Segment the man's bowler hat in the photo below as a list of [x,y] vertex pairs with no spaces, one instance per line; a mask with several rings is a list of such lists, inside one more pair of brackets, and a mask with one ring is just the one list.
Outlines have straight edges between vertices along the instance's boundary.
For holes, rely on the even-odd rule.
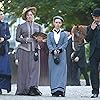
[[100,8],[95,8],[93,11],[92,16],[96,16],[96,17],[100,16]]

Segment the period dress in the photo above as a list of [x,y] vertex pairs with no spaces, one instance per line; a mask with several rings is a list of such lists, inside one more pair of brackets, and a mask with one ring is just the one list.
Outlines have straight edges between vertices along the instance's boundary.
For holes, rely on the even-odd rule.
[[7,23],[1,22],[0,23],[0,37],[3,37],[4,38],[4,42],[0,43],[0,47],[3,43],[4,47],[3,51],[5,52],[1,53],[0,54],[0,90],[3,89],[7,90],[7,92],[10,92],[11,90],[11,73],[10,64],[8,52],[8,46],[9,44],[7,40],[10,39],[11,35],[10,37],[9,27]]
[[[18,61],[18,73],[17,88],[16,94],[27,94],[29,92],[29,88],[32,86],[38,87],[39,82],[40,70],[40,56],[39,58],[36,62],[34,59],[34,55],[33,57],[35,49],[36,48],[40,49],[39,48],[38,43],[37,44],[36,40],[34,40],[31,36],[36,32],[42,31],[41,25],[38,24],[34,22],[33,22],[30,26],[28,22],[26,22],[18,26],[16,33],[16,40],[21,43],[18,47],[17,53]],[[26,39],[29,38],[29,40]],[[39,49],[38,51],[39,54]]]
[[[57,38],[56,40],[54,36],[55,32],[53,31],[51,32],[49,32],[48,35],[47,39],[47,43],[49,50],[49,57],[48,61],[49,67],[50,81],[51,94],[52,94],[57,91],[59,90],[63,92],[64,94],[66,89],[67,74],[67,70],[66,57],[66,49],[68,41],[67,36],[67,35],[64,31],[60,31],[59,33],[60,35],[58,43],[56,43]],[[53,56],[51,52],[56,49],[62,49],[62,54],[61,52],[59,56],[60,58],[60,62],[59,64],[55,64],[54,61]]]
[[41,42],[39,43],[40,47],[40,83],[39,81],[40,85],[44,86],[42,85],[49,85],[49,74],[48,70],[49,72],[48,67],[48,50],[47,43],[45,42]]

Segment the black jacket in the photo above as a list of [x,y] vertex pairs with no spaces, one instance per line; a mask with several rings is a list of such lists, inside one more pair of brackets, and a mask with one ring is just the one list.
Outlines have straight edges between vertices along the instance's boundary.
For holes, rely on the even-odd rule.
[[87,42],[90,42],[90,59],[93,54],[95,50],[96,46],[96,34],[100,34],[100,28],[99,31],[96,27],[94,30],[92,30],[90,24],[87,28],[86,39]]

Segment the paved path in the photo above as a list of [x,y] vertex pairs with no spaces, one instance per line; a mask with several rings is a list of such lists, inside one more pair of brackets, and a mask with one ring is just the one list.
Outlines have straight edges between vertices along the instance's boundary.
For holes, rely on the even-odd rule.
[[12,86],[12,90],[9,94],[5,93],[7,92],[3,90],[3,95],[0,95],[0,100],[100,100],[100,94],[99,97],[95,99],[89,97],[91,97],[91,86],[66,86],[66,97],[52,97],[50,91],[50,87],[48,86],[39,86],[39,90],[42,92],[42,96],[16,96],[14,95],[16,91],[16,84],[13,84]]

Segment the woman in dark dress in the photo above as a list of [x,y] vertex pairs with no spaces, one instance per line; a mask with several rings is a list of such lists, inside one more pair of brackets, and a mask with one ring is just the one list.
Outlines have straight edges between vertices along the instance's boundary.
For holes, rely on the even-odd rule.
[[8,53],[8,45],[9,45],[7,40],[10,39],[11,36],[10,35],[9,28],[8,24],[2,21],[4,17],[3,11],[1,9],[0,12],[0,94],[2,94],[2,89],[8,90],[6,91],[9,92],[11,91],[11,76],[10,63]]

